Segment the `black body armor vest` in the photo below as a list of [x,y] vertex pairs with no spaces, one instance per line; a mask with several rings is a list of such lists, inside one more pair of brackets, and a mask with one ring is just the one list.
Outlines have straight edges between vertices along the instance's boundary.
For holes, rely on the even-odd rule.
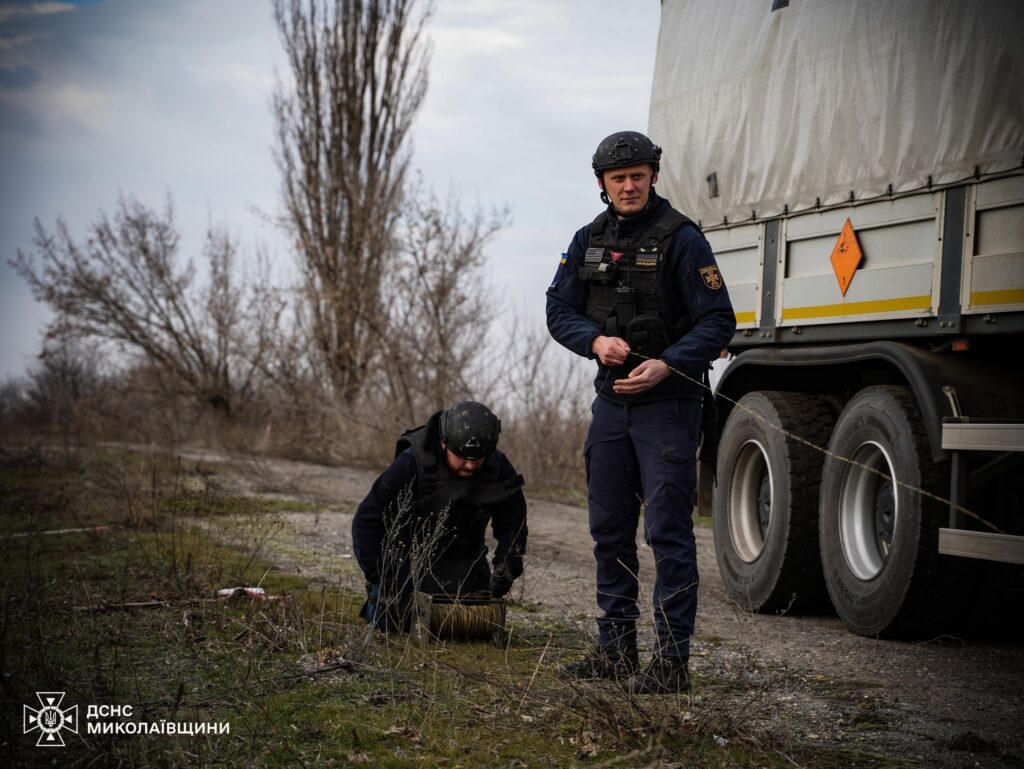
[[[485,556],[485,534],[492,507],[509,499],[522,488],[524,482],[522,474],[499,481],[499,464],[493,453],[487,457],[471,479],[463,479],[453,474],[442,457],[434,449],[439,446],[440,437],[438,425],[441,412],[436,412],[424,426],[405,432],[396,443],[396,456],[410,448],[416,461],[418,482],[406,520],[399,522],[399,539],[406,548],[413,548],[412,558],[429,560],[426,569],[419,569],[420,590],[430,593],[458,594],[487,589],[490,573]],[[429,552],[416,553],[414,548],[423,546],[430,542]]]
[[665,252],[673,236],[684,226],[698,227],[691,219],[669,207],[644,231],[625,237],[618,235],[610,224],[608,211],[602,212],[590,225],[589,243],[579,277],[588,285],[586,315],[598,324],[604,334],[624,338],[634,351],[655,358],[688,331],[677,310],[667,306],[659,290],[658,277],[665,259]]

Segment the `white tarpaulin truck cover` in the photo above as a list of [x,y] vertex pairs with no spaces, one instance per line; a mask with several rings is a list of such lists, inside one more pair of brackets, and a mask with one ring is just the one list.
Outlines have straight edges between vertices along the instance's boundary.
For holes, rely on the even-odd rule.
[[770,0],[663,0],[650,112],[649,136],[665,149],[658,187],[678,209],[707,225],[766,217],[848,201],[852,192],[856,200],[927,187],[952,183],[974,176],[1021,168],[1024,157],[1024,1],[1018,0]]

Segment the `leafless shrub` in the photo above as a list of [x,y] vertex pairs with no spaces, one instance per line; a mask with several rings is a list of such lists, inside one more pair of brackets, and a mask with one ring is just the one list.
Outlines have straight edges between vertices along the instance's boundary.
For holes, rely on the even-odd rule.
[[485,377],[483,365],[495,315],[494,300],[484,275],[486,245],[507,221],[507,211],[499,210],[487,214],[478,208],[470,215],[464,214],[458,200],[451,194],[443,201],[433,194],[421,193],[411,199],[402,221],[406,230],[400,260],[386,289],[389,296],[389,333],[385,343],[383,367],[388,383],[388,398],[407,424],[455,401],[477,396]]
[[93,431],[93,407],[107,385],[107,376],[101,372],[100,363],[91,346],[67,340],[60,340],[49,345],[39,359],[21,380],[9,380],[0,391],[0,422],[6,435],[37,438],[45,436],[58,439],[64,448],[65,458],[81,444],[85,433]]
[[41,263],[21,251],[11,264],[30,285],[36,298],[51,306],[56,316],[48,330],[48,340],[99,340],[144,355],[178,390],[228,414],[239,398],[247,394],[267,348],[266,343],[280,310],[257,300],[266,299],[236,282],[235,263],[237,247],[226,232],[210,227],[203,252],[210,276],[206,285],[197,285],[194,261],[178,264],[179,237],[169,199],[162,215],[133,199],[120,198],[113,218],[104,213],[91,225],[84,243],[76,241],[60,218],[53,233],[35,221],[35,248]]
[[448,507],[433,515],[418,515],[413,503],[413,492],[411,487],[401,491],[385,512],[379,599],[382,608],[398,627],[413,609],[411,601],[414,594],[432,573],[434,562],[440,553],[448,518]]

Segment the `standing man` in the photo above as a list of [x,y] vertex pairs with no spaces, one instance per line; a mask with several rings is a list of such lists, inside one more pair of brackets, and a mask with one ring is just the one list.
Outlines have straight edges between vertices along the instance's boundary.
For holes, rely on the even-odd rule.
[[[688,658],[696,611],[698,577],[692,517],[703,378],[708,362],[718,357],[735,332],[735,315],[711,248],[697,226],[655,193],[661,149],[643,134],[626,130],[608,136],[599,145],[591,163],[607,210],[576,232],[547,292],[547,325],[554,339],[573,352],[598,361],[592,424],[585,445],[590,527],[597,567],[597,601],[601,611],[598,646],[589,657],[560,669],[564,677],[626,679],[635,694],[689,691]],[[651,545],[657,566],[653,597],[658,646],[648,667],[640,673],[636,639],[638,563],[636,537],[641,500],[644,505],[645,538]]]
[[[522,571],[527,538],[526,503],[522,492],[523,478],[496,446],[501,423],[485,405],[467,400],[433,414],[424,426],[405,432],[398,440],[395,460],[376,481],[354,515],[352,530],[355,556],[366,578],[368,599],[360,615],[383,631],[407,631],[411,626],[414,591],[455,596],[484,591],[496,597],[504,596]],[[489,520],[497,543],[492,570],[488,565],[485,532]]]

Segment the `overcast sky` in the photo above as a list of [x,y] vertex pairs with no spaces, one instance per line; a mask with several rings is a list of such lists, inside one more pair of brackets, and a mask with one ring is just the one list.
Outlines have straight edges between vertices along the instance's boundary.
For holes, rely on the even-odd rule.
[[[112,211],[121,192],[159,208],[168,192],[174,197],[185,256],[197,255],[208,222],[226,224],[247,254],[263,243],[279,264],[290,265],[293,259],[280,235],[256,213],[277,211],[280,181],[272,156],[273,126],[268,105],[277,74],[286,70],[268,0],[87,0],[83,2],[0,2],[0,379],[23,373],[37,355],[48,315],[7,263],[19,249],[30,251],[33,216],[50,228],[60,215],[79,238],[100,210]],[[544,291],[573,232],[597,213],[601,205],[588,163],[598,140],[618,129],[645,130],[660,8],[659,0],[439,0],[430,29],[433,45],[429,93],[414,130],[414,166],[441,195],[453,189],[467,206],[509,205],[513,221],[488,251],[488,275],[501,296],[506,318],[515,310],[541,324]]]

